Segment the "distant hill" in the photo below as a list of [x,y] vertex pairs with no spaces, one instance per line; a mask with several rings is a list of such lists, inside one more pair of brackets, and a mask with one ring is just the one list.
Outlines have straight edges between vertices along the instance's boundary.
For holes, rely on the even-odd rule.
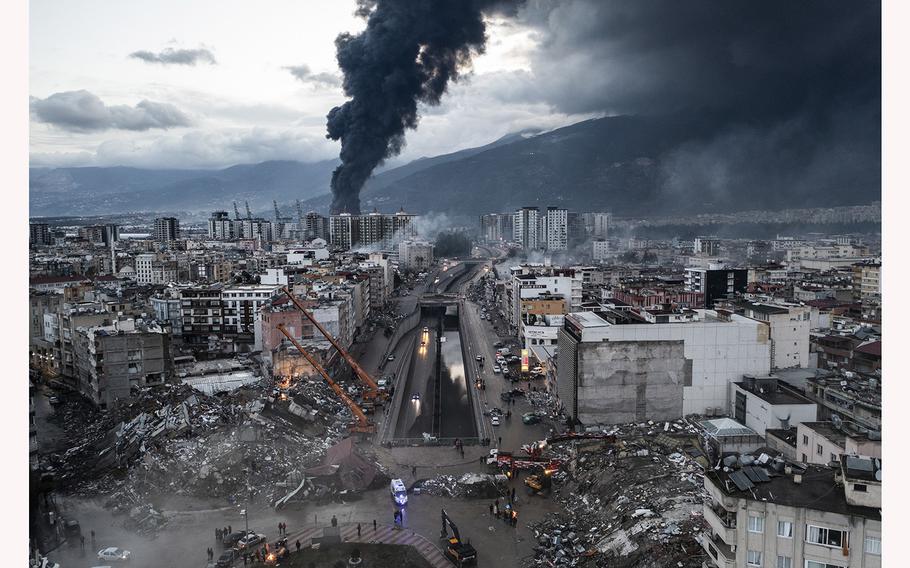
[[[706,114],[682,114],[670,116],[624,116],[593,119],[548,132],[526,131],[510,135],[484,146],[419,160],[375,174],[361,193],[362,210],[394,211],[401,207],[413,213],[444,212],[452,216],[472,216],[493,211],[508,211],[523,206],[561,206],[580,211],[609,210],[618,215],[650,216],[867,204],[881,199],[880,159],[834,143],[830,157],[824,149],[826,141],[805,132],[780,149],[774,147],[753,159],[751,147],[717,137],[723,121]],[[329,184],[337,159],[313,163],[275,161],[216,170],[146,170],[130,168],[81,168],[31,169],[31,215],[81,215],[156,210],[200,212],[232,208],[232,201],[249,201],[253,210],[271,212],[271,201],[276,198],[285,215],[292,215],[294,199],[304,200],[304,208],[327,212],[330,201]],[[714,153],[734,160],[721,169]]]
[[273,198],[283,204],[291,199],[306,199],[326,192],[337,159],[312,163],[289,161],[272,161],[248,165],[238,165],[219,170],[156,170],[121,167],[47,168],[31,168],[30,173],[30,215],[85,215],[133,211],[178,210],[192,212],[231,209],[235,199],[243,210],[246,199],[256,211],[271,211]]
[[[523,206],[561,206],[580,211],[607,210],[620,215],[660,215],[866,204],[880,199],[880,162],[852,164],[849,174],[826,183],[817,176],[803,176],[799,170],[802,155],[811,155],[815,148],[788,148],[790,157],[783,152],[764,168],[788,168],[789,172],[775,172],[777,177],[749,171],[737,178],[737,171],[729,172],[729,188],[707,190],[696,186],[678,187],[673,177],[678,169],[689,169],[686,174],[697,179],[712,174],[710,157],[689,164],[686,157],[714,139],[720,123],[710,116],[681,115],[660,117],[623,116],[589,120],[535,136],[517,137],[477,152],[466,152],[404,176],[401,168],[374,177],[361,194],[362,210],[393,210],[401,206],[412,212],[444,211],[451,215],[476,215],[493,211],[508,211]],[[330,201],[326,195],[309,200],[308,208],[325,209]],[[765,181],[779,178],[798,182],[777,184]],[[815,186],[803,177],[818,181]]]

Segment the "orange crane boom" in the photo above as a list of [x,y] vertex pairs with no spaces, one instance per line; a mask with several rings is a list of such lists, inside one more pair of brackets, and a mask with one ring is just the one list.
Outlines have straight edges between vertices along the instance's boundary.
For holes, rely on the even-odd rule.
[[367,390],[364,394],[364,399],[374,399],[382,395],[378,385],[371,377],[356,361],[315,318],[291,292],[287,287],[281,289],[288,297],[297,309],[301,311],[304,315],[319,331],[336,349],[350,366],[359,379],[367,386]]
[[277,328],[298,350],[307,360],[322,376],[329,386],[348,407],[358,420],[358,424],[350,427],[352,431],[368,433],[373,433],[375,428],[361,408],[345,393],[343,389],[334,382],[319,362],[301,346],[299,342],[291,335],[283,324],[278,324]]

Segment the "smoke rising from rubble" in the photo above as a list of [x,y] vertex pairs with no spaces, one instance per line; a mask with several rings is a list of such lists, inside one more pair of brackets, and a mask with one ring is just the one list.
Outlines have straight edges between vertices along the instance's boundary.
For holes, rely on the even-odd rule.
[[374,169],[386,159],[400,153],[405,143],[405,129],[416,129],[418,122],[417,104],[438,105],[450,81],[456,81],[473,56],[484,52],[486,37],[483,15],[515,8],[520,1],[472,0],[360,0],[357,14],[367,18],[367,28],[357,36],[342,32],[336,40],[338,65],[344,73],[343,90],[352,99],[327,113],[327,138],[341,141],[341,164],[333,173],[331,184],[333,196],[331,213],[360,213],[360,190]]

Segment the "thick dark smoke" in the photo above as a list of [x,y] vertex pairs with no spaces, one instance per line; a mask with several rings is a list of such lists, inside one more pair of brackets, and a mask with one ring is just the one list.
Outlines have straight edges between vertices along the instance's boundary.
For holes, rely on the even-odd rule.
[[438,104],[450,81],[458,80],[460,70],[469,63],[473,55],[483,53],[486,38],[483,14],[503,10],[518,3],[489,0],[361,0],[358,13],[367,18],[367,29],[358,35],[342,34],[336,39],[338,65],[344,73],[343,89],[352,100],[331,110],[327,117],[327,138],[341,141],[341,165],[334,171],[331,184],[333,195],[332,212],[360,213],[359,192],[373,170],[387,158],[398,154],[403,147],[405,129],[415,129],[418,122],[417,103]]

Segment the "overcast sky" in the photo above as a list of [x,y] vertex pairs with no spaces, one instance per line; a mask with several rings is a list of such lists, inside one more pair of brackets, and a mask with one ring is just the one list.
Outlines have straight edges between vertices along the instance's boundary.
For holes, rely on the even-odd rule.
[[[263,3],[232,0],[158,0],[154,2],[81,0],[77,2],[32,1],[30,23],[31,165],[128,165],[158,167],[216,167],[274,159],[319,160],[338,156],[339,143],[325,139],[325,116],[332,107],[344,102],[335,55],[334,39],[341,31],[358,32],[364,28],[363,20],[354,16],[355,2],[340,0],[272,0]],[[529,69],[529,53],[536,46],[529,29],[490,22],[487,52],[473,61],[474,76],[452,87],[442,106],[425,111],[419,131],[408,133],[408,145],[400,160],[408,160],[487,143],[511,131],[530,126],[551,127],[575,122],[589,115],[568,116],[540,103],[511,104],[504,110],[482,85],[502,79],[502,72]]]
[[[407,145],[396,163],[484,144],[525,127],[552,128],[600,115],[706,110],[721,118],[717,141],[705,145],[710,156],[729,150],[731,140],[767,146],[770,135],[785,143],[788,136],[813,134],[821,146],[836,149],[841,141],[868,140],[874,156],[880,115],[880,7],[865,0],[813,2],[718,0],[614,2],[607,0],[527,0],[513,17],[498,16],[487,21],[487,52],[474,58],[471,73],[450,88],[439,107],[422,107],[419,129],[407,132]],[[275,159],[316,160],[337,157],[339,144],[325,139],[327,111],[345,101],[335,57],[335,37],[342,32],[358,33],[366,24],[354,14],[355,0],[270,0],[266,3],[234,0],[81,0],[77,2],[30,1],[30,165],[121,165],[180,168],[217,167]],[[693,148],[687,162],[699,159],[702,148]]]

